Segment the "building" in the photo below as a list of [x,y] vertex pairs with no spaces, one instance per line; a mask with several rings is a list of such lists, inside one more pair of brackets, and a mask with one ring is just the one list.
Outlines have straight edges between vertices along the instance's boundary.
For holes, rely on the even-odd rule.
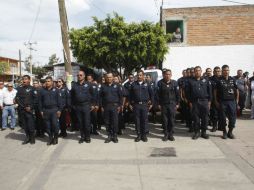
[[6,81],[4,82],[10,81],[17,78],[19,75],[20,77],[20,67],[19,60],[14,59],[5,57],[1,57],[0,55],[0,64],[7,64],[7,67],[3,74],[0,75],[0,81]]
[[[63,63],[56,63],[52,65],[54,66],[45,66],[48,70],[52,70],[53,72],[53,79],[56,80],[59,78],[63,78],[61,79],[66,80],[65,64]],[[82,64],[77,63],[73,62],[72,63],[72,71],[73,81],[77,81],[77,77],[79,70],[81,70],[85,71],[86,74],[93,74],[95,77],[98,76],[98,72],[95,73],[95,71],[86,67]]]
[[208,67],[222,66],[224,64],[228,64],[231,69],[231,75],[235,75],[237,69],[243,69],[243,71],[254,71],[254,5],[239,5],[234,6],[220,6],[200,7],[178,8],[162,8],[162,23],[166,33],[174,33],[179,26],[182,38],[180,43],[169,43],[170,50],[163,65],[165,67],[171,68],[175,77],[181,76],[181,71],[188,67],[199,65],[204,69]]

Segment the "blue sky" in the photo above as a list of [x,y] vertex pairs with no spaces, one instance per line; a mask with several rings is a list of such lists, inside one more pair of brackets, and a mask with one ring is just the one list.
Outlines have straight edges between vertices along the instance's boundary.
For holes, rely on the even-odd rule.
[[[0,21],[0,56],[5,56],[13,58],[18,58],[18,50],[22,49],[22,59],[29,55],[24,43],[30,39],[33,43],[35,40],[38,44],[33,47],[38,50],[33,53],[33,59],[35,64],[44,64],[48,62],[48,57],[54,53],[56,53],[58,57],[62,58],[62,49],[60,27],[59,22],[58,5],[57,0],[0,0],[0,10],[1,14]],[[161,0],[66,0],[67,10],[70,28],[79,28],[83,26],[92,24],[91,16],[96,16],[103,19],[107,13],[111,13],[114,11],[123,16],[124,16],[127,22],[147,20],[154,22],[158,22],[159,18],[159,7],[161,3]],[[209,6],[236,5],[236,3],[232,3],[219,0],[165,0],[165,7],[186,7]],[[244,3],[254,4],[254,0],[231,0]],[[36,24],[34,25],[35,18],[40,6],[40,10]]]

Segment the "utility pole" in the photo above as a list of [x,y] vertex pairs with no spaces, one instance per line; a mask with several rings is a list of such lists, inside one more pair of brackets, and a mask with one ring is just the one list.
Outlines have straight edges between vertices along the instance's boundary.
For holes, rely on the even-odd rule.
[[160,7],[160,25],[162,28],[162,17],[163,15],[162,14],[163,10],[164,0],[162,0],[162,3]]
[[24,43],[25,47],[26,45],[30,52],[29,55],[29,59],[30,73],[32,79],[32,72],[33,74],[32,69],[32,63],[33,65],[32,60],[32,51],[38,51],[32,47],[34,44],[37,44],[37,42],[32,42],[28,41],[30,42]]
[[58,0],[59,10],[60,18],[60,22],[62,37],[62,41],[64,49],[63,52],[64,52],[65,68],[67,75],[72,75],[71,59],[69,43],[69,32],[67,16],[65,4],[65,0]]
[[19,48],[19,75],[21,78],[22,74],[22,64],[21,61],[22,63],[21,56],[21,50]]

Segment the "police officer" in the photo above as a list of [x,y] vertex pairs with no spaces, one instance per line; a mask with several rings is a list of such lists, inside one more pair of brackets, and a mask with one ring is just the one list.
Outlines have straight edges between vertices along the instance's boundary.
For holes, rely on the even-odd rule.
[[78,121],[80,128],[80,133],[81,137],[79,141],[79,143],[84,143],[82,142],[90,143],[91,141],[90,135],[91,131],[91,119],[90,111],[92,111],[98,107],[97,104],[97,99],[93,86],[90,82],[86,81],[85,80],[85,72],[83,71],[79,71],[78,76],[78,82],[74,83],[74,84],[71,90],[71,96],[72,104],[75,110],[76,116],[77,114]]
[[[211,132],[215,132],[218,128],[219,116],[219,111],[215,104],[215,100],[214,96],[213,96],[211,104],[210,117],[212,123],[212,127]],[[213,75],[210,79],[210,80],[212,87],[212,91],[214,95],[214,89],[215,91],[216,85],[218,80],[221,75],[221,71],[220,67],[216,66],[213,71]]]
[[43,119],[40,112],[39,107],[39,95],[42,88],[41,87],[38,80],[34,80],[33,83],[35,99],[34,109],[35,111],[35,115],[36,137],[42,137],[43,139],[44,135],[44,131],[45,132]]
[[67,136],[67,128],[66,119],[67,115],[69,112],[71,104],[71,100],[70,93],[68,89],[64,84],[64,80],[61,78],[60,77],[57,81],[57,89],[60,91],[61,95],[61,102],[62,106],[61,115],[59,119],[60,131],[59,137],[63,137],[63,138]]
[[171,70],[168,69],[163,71],[163,79],[158,82],[157,87],[157,95],[159,103],[159,107],[161,108],[162,116],[162,121],[164,129],[164,136],[162,140],[164,141],[171,140],[169,141],[174,141],[173,132],[175,124],[175,116],[176,110],[179,106],[179,89],[178,85],[176,81],[171,79],[172,75]]
[[177,81],[179,88],[179,93],[180,99],[179,110],[181,118],[181,122],[184,123],[185,120],[186,122],[186,104],[184,100],[183,93],[184,87],[184,83],[186,76],[186,70],[183,70],[182,73],[182,77],[177,80]]
[[[98,109],[93,109],[91,112],[91,123],[92,129],[91,131],[93,135],[99,135],[98,131],[97,133],[98,128],[97,121],[98,120],[97,113]],[[91,74],[88,74],[87,77],[87,81],[91,83],[93,88],[93,92],[94,90],[93,95],[94,93],[97,97],[98,95],[98,86],[96,82]]]
[[34,89],[31,85],[30,87],[30,76],[26,75],[25,74],[22,78],[23,82],[22,86],[21,86],[17,88],[16,101],[19,107],[20,117],[21,122],[19,122],[23,125],[21,126],[24,130],[26,135],[26,138],[23,144],[26,144],[30,142],[31,144],[35,144],[35,131],[34,118],[33,114],[35,101],[35,94]]
[[147,136],[148,131],[149,133],[148,124],[148,112],[152,107],[154,100],[154,92],[150,85],[144,80],[144,72],[145,71],[141,70],[137,72],[138,77],[137,81],[134,82],[131,87],[129,96],[131,104],[131,108],[132,106],[134,111],[135,117],[135,124],[136,128],[137,136],[135,139],[135,142],[139,142],[141,140],[145,142],[147,142],[148,141]]
[[[154,103],[150,111],[151,116],[150,120],[151,118],[151,122],[156,123],[156,111],[157,111],[156,109],[158,108],[157,101],[154,101]],[[155,83],[154,83],[151,75],[149,74],[147,74],[146,77],[145,81],[146,79],[146,81],[151,87],[154,92],[155,95],[156,93],[156,88]]]
[[123,99],[122,88],[120,85],[113,82],[113,74],[111,73],[107,73],[106,76],[106,83],[101,85],[100,96],[101,111],[104,112],[104,119],[108,136],[106,140],[105,139],[105,143],[108,143],[112,141],[115,143],[118,143],[117,132],[118,134],[118,115],[120,112],[122,108],[123,104]]
[[212,91],[211,84],[206,78],[202,78],[202,71],[200,66],[198,66],[194,68],[195,74],[195,78],[191,80],[189,80],[188,92],[189,94],[188,95],[189,105],[192,111],[194,124],[194,134],[192,138],[193,139],[195,140],[199,138],[200,134],[200,128],[201,130],[201,137],[205,139],[208,139],[209,137],[206,133],[207,128],[208,124],[208,116],[210,108],[212,96]]
[[60,118],[61,114],[62,107],[61,98],[61,94],[59,90],[57,88],[53,87],[53,81],[52,77],[46,77],[46,82],[45,84],[46,88],[43,88],[40,93],[39,100],[39,109],[44,120],[47,130],[47,132],[49,136],[49,140],[47,144],[48,145],[54,145],[58,143],[58,138],[59,128],[58,119]]
[[[234,140],[235,136],[233,134],[233,129],[235,128],[236,118],[236,107],[238,103],[239,99],[239,91],[238,91],[236,82],[234,78],[229,76],[229,66],[227,65],[223,65],[222,68],[222,76],[218,79],[215,91],[214,92],[215,99],[215,103],[217,107],[220,111],[220,117],[219,128],[223,129],[223,134],[222,138],[227,140],[227,137]],[[229,128],[228,133],[226,127],[227,125],[226,118],[227,116],[229,121],[228,128]]]
[[124,122],[127,123],[127,122],[129,123],[133,122],[133,113],[131,109],[130,108],[130,103],[128,98],[132,83],[134,82],[134,75],[130,73],[128,76],[128,80],[124,85],[124,95],[125,99],[124,110]]

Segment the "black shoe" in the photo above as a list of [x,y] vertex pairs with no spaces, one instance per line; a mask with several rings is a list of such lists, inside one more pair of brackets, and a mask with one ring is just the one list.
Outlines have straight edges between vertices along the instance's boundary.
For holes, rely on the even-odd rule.
[[87,143],[91,143],[91,138],[85,138],[84,142],[85,141]]
[[24,145],[29,143],[30,142],[30,138],[29,137],[25,137],[27,138],[21,143]]
[[217,130],[217,126],[215,125],[213,125],[213,129],[212,127],[211,132],[216,132]]
[[147,142],[148,140],[147,136],[145,135],[141,137],[141,139],[143,142]]
[[123,134],[121,129],[120,128],[117,134],[119,135],[122,135]]
[[201,137],[205,139],[209,139],[209,135],[206,134],[206,131],[202,131],[201,136]]
[[[62,139],[65,135],[62,131],[61,133],[60,131],[60,135],[59,133],[58,137],[62,137]],[[67,133],[66,135],[67,136]]]
[[1,128],[1,132],[2,131],[6,130],[6,128]]
[[194,140],[198,139],[200,136],[200,132],[195,132],[195,133],[192,138]]
[[227,136],[227,137],[231,139],[235,139],[235,137],[232,132],[232,130],[229,130]]
[[162,141],[167,141],[168,139],[168,135],[164,135],[164,138],[163,136]]
[[84,142],[84,138],[82,138],[79,140],[79,144],[82,144]]
[[222,139],[227,139],[227,131],[225,131],[227,130],[223,131]]
[[110,143],[111,141],[111,137],[109,136],[105,141],[104,143]]
[[14,130],[15,128],[10,127],[12,128],[9,129]]
[[169,135],[168,138],[170,141],[175,141],[175,137],[174,139],[173,135]]
[[53,137],[49,137],[49,139],[47,143],[48,146],[53,144]]
[[141,140],[141,136],[139,135],[135,138],[135,142],[139,142]]
[[55,145],[58,144],[58,136],[56,136],[55,138],[54,136],[53,143],[51,144]]
[[95,130],[91,133],[94,135],[99,135],[99,133]]
[[112,138],[112,140],[114,143],[118,143],[118,139],[116,135]]
[[30,144],[35,144],[35,137],[36,136],[32,135],[31,136]]

